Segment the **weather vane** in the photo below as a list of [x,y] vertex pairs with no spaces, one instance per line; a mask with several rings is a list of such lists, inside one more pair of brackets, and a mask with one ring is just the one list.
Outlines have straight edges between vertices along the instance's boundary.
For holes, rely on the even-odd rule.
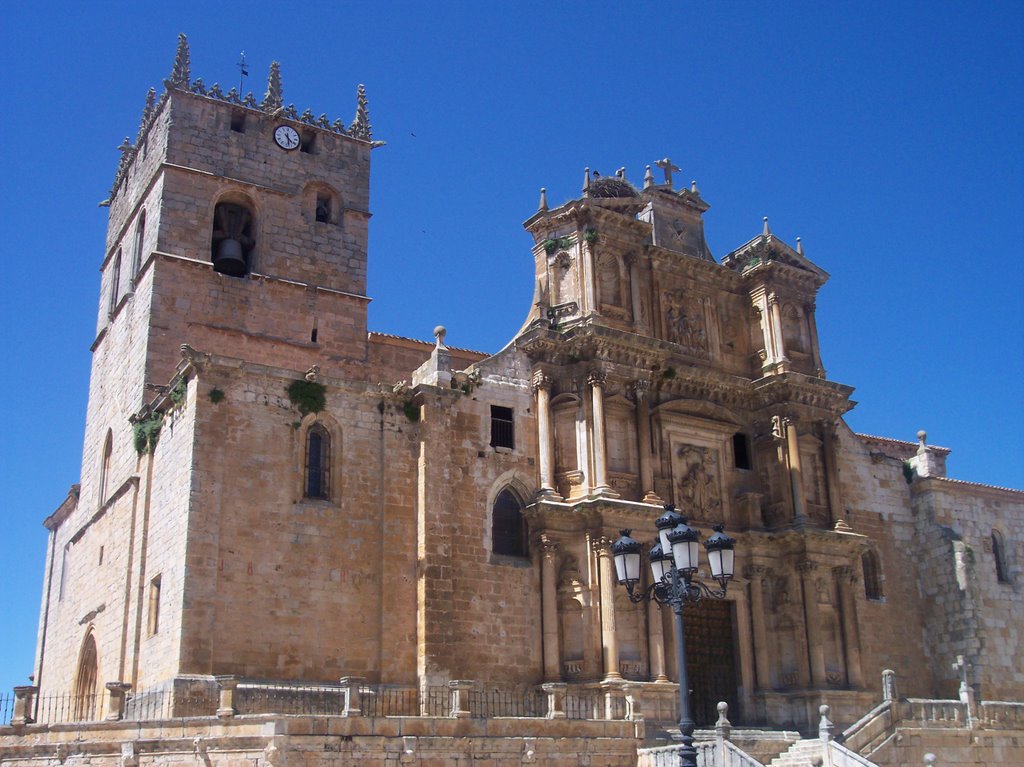
[[249,74],[247,64],[245,51],[243,50],[240,55],[240,59],[237,65],[240,70],[239,94],[243,93],[243,87],[244,77]]

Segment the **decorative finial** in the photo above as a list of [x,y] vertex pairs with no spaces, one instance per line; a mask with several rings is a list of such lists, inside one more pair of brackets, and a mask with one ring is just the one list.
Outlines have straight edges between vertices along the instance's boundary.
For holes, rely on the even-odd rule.
[[695,179],[691,181],[691,186],[690,190],[692,194],[699,196],[700,192],[697,186],[696,180]]
[[538,210],[541,211],[548,211],[548,206],[546,194],[546,188],[541,188],[540,193],[540,198]]
[[654,182],[651,166],[647,165],[645,170],[644,181],[643,185],[645,189],[653,186]]
[[769,219],[766,215],[763,219],[763,229],[762,236],[768,237],[772,234],[768,224]]
[[178,37],[178,43],[174,62],[171,74],[165,83],[169,87],[175,87],[188,88],[190,84],[190,53],[187,38],[184,33],[180,33]]
[[359,84],[357,91],[357,109],[355,118],[350,128],[350,134],[356,138],[363,139],[368,141],[372,139],[372,127],[370,124],[368,114],[368,103],[365,92],[365,85]]
[[801,237],[798,236],[796,239],[796,251],[800,256],[804,255],[804,252]]
[[663,170],[665,179],[664,183],[671,190],[673,185],[672,174],[681,170],[667,157],[654,163],[655,165]]
[[439,325],[434,328],[433,333],[436,340],[436,348],[442,349],[446,348],[444,342],[446,335],[446,327]]
[[268,77],[268,83],[266,92],[260,105],[261,109],[268,112],[273,112],[283,107],[283,94],[279,62],[273,61],[270,66]]
[[917,437],[920,445],[923,447],[926,445],[927,434],[925,430],[922,429],[917,432]]
[[237,65],[240,71],[240,78],[238,90],[239,94],[243,92],[244,82],[244,78],[249,74],[245,51],[243,50],[240,54],[240,59]]
[[587,194],[589,190],[591,179],[591,171],[589,167],[585,167],[585,176],[582,189],[583,194]]
[[151,87],[147,93],[146,99],[139,126],[137,143],[146,129],[152,117],[155,107],[155,89]]

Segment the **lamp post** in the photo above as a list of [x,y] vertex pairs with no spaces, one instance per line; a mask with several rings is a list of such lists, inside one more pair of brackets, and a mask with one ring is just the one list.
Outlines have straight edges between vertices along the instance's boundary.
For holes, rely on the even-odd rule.
[[648,551],[653,583],[645,589],[639,589],[642,545],[630,537],[631,530],[620,530],[621,537],[611,546],[618,583],[626,587],[630,600],[635,603],[653,600],[659,604],[670,604],[675,615],[677,664],[678,671],[680,718],[678,723],[681,734],[680,766],[696,767],[696,750],[693,745],[694,722],[690,714],[686,668],[683,611],[685,605],[694,604],[705,598],[725,599],[728,581],[733,577],[735,540],[723,533],[723,525],[714,525],[715,533],[704,541],[711,573],[720,588],[712,588],[702,581],[695,579],[698,568],[700,535],[670,503],[656,522],[660,540]]

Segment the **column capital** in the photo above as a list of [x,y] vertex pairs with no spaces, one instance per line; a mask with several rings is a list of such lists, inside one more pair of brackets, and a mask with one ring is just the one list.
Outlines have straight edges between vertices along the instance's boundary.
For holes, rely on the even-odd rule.
[[540,389],[551,390],[553,383],[552,377],[543,371],[535,371],[532,376],[531,381],[531,387],[535,392]]
[[743,571],[745,577],[751,580],[758,578],[764,578],[770,576],[772,572],[772,569],[762,564],[755,564],[747,564]]
[[807,560],[804,560],[797,564],[796,570],[805,578],[812,577],[818,568],[818,563]]
[[636,401],[639,401],[645,398],[649,395],[651,384],[650,380],[646,379],[637,379],[630,384],[629,389],[630,398]]
[[611,552],[610,547],[614,541],[611,537],[603,535],[590,538],[590,544],[592,551],[600,556],[604,556],[611,557]]
[[587,383],[593,387],[602,387],[605,385],[607,377],[605,372],[599,369],[595,369],[588,372],[587,377]]
[[857,583],[859,579],[853,567],[848,565],[832,567],[833,574],[838,581],[853,584]]
[[541,534],[538,539],[539,546],[542,552],[545,557],[554,557],[558,550],[559,546],[559,542],[551,538],[545,534]]

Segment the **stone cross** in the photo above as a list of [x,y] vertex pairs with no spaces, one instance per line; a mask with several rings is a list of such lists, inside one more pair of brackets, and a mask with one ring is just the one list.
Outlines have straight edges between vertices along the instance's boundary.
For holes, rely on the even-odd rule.
[[663,170],[665,178],[665,184],[671,189],[673,185],[672,174],[681,170],[680,168],[673,163],[668,157],[655,162],[654,164]]

